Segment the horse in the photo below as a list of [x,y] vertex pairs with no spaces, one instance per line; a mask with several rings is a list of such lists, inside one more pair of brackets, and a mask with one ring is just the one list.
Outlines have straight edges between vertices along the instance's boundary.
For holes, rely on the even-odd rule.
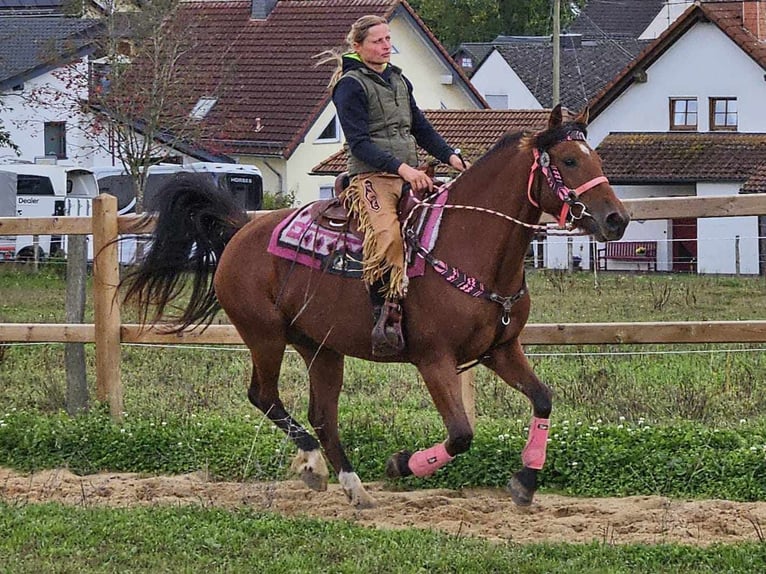
[[[350,504],[359,509],[375,506],[345,453],[338,431],[338,402],[342,387],[345,356],[385,362],[409,362],[418,369],[446,428],[447,439],[417,453],[405,450],[392,454],[385,465],[388,478],[429,476],[471,447],[474,431],[462,399],[459,366],[480,362],[529,399],[532,409],[528,438],[522,453],[522,468],[511,476],[507,487],[516,506],[531,505],[545,457],[553,391],[534,374],[518,338],[530,313],[530,296],[525,283],[524,258],[544,212],[557,218],[560,224],[593,235],[599,242],[621,239],[630,218],[603,173],[599,156],[586,142],[587,109],[573,120],[564,122],[560,105],[551,110],[546,130],[507,134],[450,184],[437,241],[430,251],[416,242],[417,254],[430,262],[422,276],[411,279],[403,306],[407,346],[397,357],[374,358],[371,351],[372,307],[363,281],[327,273],[272,255],[267,250],[273,231],[294,209],[271,211],[251,219],[221,193],[189,175],[171,181],[161,193],[151,247],[138,267],[122,281],[128,286],[124,297],[137,303],[143,323],[158,323],[188,280],[192,281],[190,298],[172,324],[177,331],[211,322],[222,307],[250,351],[253,370],[247,398],[298,447],[291,467],[312,490],[326,490],[329,476],[326,456]],[[309,372],[308,419],[315,435],[294,419],[280,399],[278,382],[285,346],[291,345],[301,356]]]

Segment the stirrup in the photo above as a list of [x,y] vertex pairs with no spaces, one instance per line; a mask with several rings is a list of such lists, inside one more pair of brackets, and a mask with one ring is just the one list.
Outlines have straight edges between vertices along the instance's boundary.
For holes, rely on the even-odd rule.
[[381,307],[378,316],[378,309],[374,309],[377,316],[375,325],[372,332],[372,355],[378,357],[387,357],[400,354],[405,349],[405,344],[401,326],[402,314],[401,307],[397,301],[393,300],[387,300]]

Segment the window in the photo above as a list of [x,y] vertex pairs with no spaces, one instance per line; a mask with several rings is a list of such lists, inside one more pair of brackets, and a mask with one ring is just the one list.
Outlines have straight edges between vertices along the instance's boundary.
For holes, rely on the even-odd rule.
[[210,111],[217,102],[217,98],[207,97],[201,97],[198,101],[190,113],[191,118],[200,120],[205,118]]
[[697,98],[670,98],[670,130],[682,130],[693,131],[697,130]]
[[334,185],[320,185],[319,190],[319,200],[331,199],[334,195]]
[[472,68],[473,66],[473,62],[471,57],[467,56],[462,56],[460,60],[460,64],[462,68]]
[[485,94],[485,99],[492,109],[509,109],[509,98],[507,94]]
[[51,156],[60,159],[66,159],[66,122],[46,122],[44,125],[44,152],[45,156]]
[[737,105],[737,99],[734,97],[724,97],[720,98],[709,98],[710,108],[710,131],[719,130],[736,131],[738,126]]
[[317,142],[321,143],[328,142],[336,142],[340,141],[340,133],[339,122],[336,114],[330,121],[324,129],[317,138]]
[[19,174],[17,178],[17,195],[51,196],[55,195],[53,186],[49,177],[43,176],[29,175]]

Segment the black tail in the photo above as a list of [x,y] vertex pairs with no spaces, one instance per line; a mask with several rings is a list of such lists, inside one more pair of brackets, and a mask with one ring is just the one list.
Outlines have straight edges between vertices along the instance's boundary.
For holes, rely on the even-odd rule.
[[[156,223],[149,249],[137,267],[129,273],[121,283],[128,285],[124,300],[132,300],[138,305],[141,323],[156,323],[162,318],[166,308],[184,289],[187,279],[192,278],[192,287],[188,301],[179,316],[167,317],[178,324],[172,332],[178,332],[192,325],[209,324],[220,307],[215,295],[213,281],[216,266],[228,241],[248,220],[246,213],[237,206],[230,194],[218,189],[211,179],[201,174],[178,173],[158,193],[159,200],[156,214],[146,214],[145,219],[156,215]],[[150,306],[154,306],[154,312],[149,312]]]

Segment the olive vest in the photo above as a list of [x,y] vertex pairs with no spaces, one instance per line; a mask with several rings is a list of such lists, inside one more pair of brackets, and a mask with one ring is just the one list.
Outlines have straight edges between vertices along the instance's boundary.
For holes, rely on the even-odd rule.
[[[399,68],[392,66],[391,83],[387,83],[380,75],[366,68],[356,68],[345,73],[343,77],[350,77],[358,81],[363,88],[368,99],[369,129],[372,142],[385,151],[389,152],[399,160],[412,166],[418,166],[417,145],[414,137],[411,133],[412,120],[410,106],[410,96],[408,88]],[[375,172],[380,170],[367,164],[349,153],[348,158],[348,170],[350,176],[368,172]]]

